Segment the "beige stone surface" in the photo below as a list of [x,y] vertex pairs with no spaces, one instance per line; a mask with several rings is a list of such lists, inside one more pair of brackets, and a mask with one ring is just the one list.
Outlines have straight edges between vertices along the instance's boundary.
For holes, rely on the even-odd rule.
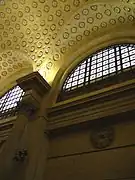
[[[90,140],[91,132],[91,128],[71,130],[66,134],[66,130],[61,134],[50,138],[48,144],[48,135],[44,134],[48,121],[47,119],[43,119],[43,115],[48,111],[47,107],[51,107],[55,102],[64,81],[70,71],[86,56],[110,45],[124,43],[135,43],[135,0],[68,0],[0,0],[0,95],[4,94],[7,90],[15,85],[17,79],[26,75],[34,71],[38,71],[52,87],[49,94],[45,95],[41,103],[39,115],[41,117],[35,119],[35,121],[28,121],[28,118],[23,115],[17,117],[17,120],[13,129],[0,155],[0,180],[7,180],[11,179],[18,180],[64,180],[68,179],[80,180],[84,179],[103,180],[131,180],[135,179],[135,172],[134,168],[135,164],[135,129],[134,116],[121,124],[117,123],[113,124],[115,131],[115,136],[111,146],[101,150],[94,148]],[[14,165],[12,159],[17,147],[27,147],[29,154],[29,161],[21,166]],[[49,146],[49,151],[48,160],[46,160]],[[63,119],[59,119],[61,122]]]
[[77,64],[85,57],[89,54],[95,52],[100,49],[111,44],[124,42],[134,42],[134,9],[135,5],[133,0],[117,0],[113,1],[105,0],[92,0],[88,1],[84,0],[49,0],[14,0],[1,0],[0,3],[0,83],[4,84],[0,89],[0,93],[1,95],[14,85],[16,80],[17,79],[33,71],[39,71],[49,84],[55,87],[56,84],[62,79],[58,88],[59,90],[66,76],[76,64]]
[[[69,129],[68,133],[63,133],[53,137],[50,141],[50,151],[48,159],[47,170],[47,180],[64,179],[76,179],[83,180],[81,179],[108,180],[124,179],[128,180],[131,179],[135,179],[135,173],[134,169],[135,163],[135,153],[134,155],[135,147],[135,138],[134,140],[135,132],[135,124],[134,119],[132,122],[129,118],[129,122],[118,124],[117,123],[113,125],[115,131],[115,135],[114,140],[110,146],[104,149],[99,149],[95,148],[91,142],[91,130],[94,128],[90,127],[86,129],[81,128],[80,130],[75,129],[70,131]],[[109,122],[109,117],[108,120]]]

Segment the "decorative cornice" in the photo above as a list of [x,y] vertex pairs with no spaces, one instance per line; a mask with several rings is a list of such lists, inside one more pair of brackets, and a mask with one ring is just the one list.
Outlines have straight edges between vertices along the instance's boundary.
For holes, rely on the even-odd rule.
[[58,105],[50,109],[49,116],[49,121],[48,126],[50,130],[51,130],[71,125],[78,124],[84,122],[88,122],[94,120],[103,118],[109,116],[115,115],[124,112],[131,111],[135,109],[135,82],[133,81],[129,81],[124,84],[118,85],[111,87],[107,90],[103,88],[99,93],[83,97],[75,101],[74,102],[72,98],[72,102],[68,103],[64,103],[59,106]]
[[75,96],[77,97],[70,98],[67,100],[56,103],[51,109],[51,112],[56,111],[61,108],[62,109],[70,107],[72,105],[84,103],[88,101],[95,100],[99,98],[113,94],[116,94],[118,92],[124,92],[122,91],[127,90],[135,87],[135,79],[132,79],[124,82],[118,83],[120,84],[116,83],[108,87],[104,87],[104,84],[101,89],[97,90],[87,93],[84,93],[86,94]]
[[44,79],[38,72],[34,72],[24,77],[17,80],[18,85],[25,91],[25,93],[23,97],[21,102],[20,103],[20,113],[25,113],[26,116],[30,119],[35,119],[34,117],[35,113],[37,116],[37,112],[40,108],[40,104],[41,106],[42,99],[46,93],[50,90],[51,87],[49,85]]
[[34,72],[30,74],[17,80],[18,85],[25,91],[32,89],[34,89],[38,94],[42,96],[47,92],[49,91],[51,87],[50,86],[41,75],[37,72]]

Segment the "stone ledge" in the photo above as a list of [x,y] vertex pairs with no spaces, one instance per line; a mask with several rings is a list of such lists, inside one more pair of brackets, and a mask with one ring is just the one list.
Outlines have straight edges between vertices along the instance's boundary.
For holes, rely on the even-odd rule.
[[77,101],[73,101],[70,103],[66,103],[62,105],[62,103],[59,107],[58,105],[50,109],[49,116],[48,128],[51,130],[76,124],[77,124],[94,120],[103,118],[105,117],[114,115],[129,111],[134,111],[135,109],[135,83],[132,83],[115,89],[111,89],[110,91],[105,92],[103,88],[101,95],[99,94],[93,96],[89,96],[85,98],[79,99]]

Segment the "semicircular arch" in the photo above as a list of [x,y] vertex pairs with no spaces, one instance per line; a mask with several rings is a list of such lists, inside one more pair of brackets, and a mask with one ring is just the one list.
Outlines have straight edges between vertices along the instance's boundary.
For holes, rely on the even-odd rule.
[[[54,94],[53,103],[54,105],[58,96],[61,92],[62,87],[66,79],[71,72],[77,65],[83,61],[83,59],[87,57],[87,56],[97,52],[98,51],[112,45],[119,44],[123,44],[128,43],[130,44],[135,43],[135,36],[132,30],[130,29],[124,31],[127,36],[123,35],[123,32],[115,33],[117,34],[112,33],[112,36],[110,32],[109,34],[110,34],[109,38],[108,38],[105,40],[101,38],[96,41],[90,42],[88,48],[81,51],[80,52],[80,56],[76,56],[76,60],[75,58],[69,65],[65,66],[62,67],[58,72],[55,78],[54,82],[52,86],[52,94]],[[105,35],[108,37],[108,34]],[[130,32],[130,36],[128,35]]]

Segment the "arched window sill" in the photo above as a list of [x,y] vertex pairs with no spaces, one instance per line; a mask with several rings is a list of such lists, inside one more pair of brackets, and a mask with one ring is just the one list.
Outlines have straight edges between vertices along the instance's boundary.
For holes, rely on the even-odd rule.
[[125,69],[125,71],[121,73],[121,72],[116,74],[112,74],[112,76],[108,77],[107,77],[104,79],[100,80],[100,79],[97,81],[93,83],[89,84],[86,86],[81,87],[74,90],[71,90],[68,92],[69,91],[65,92],[61,92],[57,100],[57,103],[63,101],[68,100],[73,101],[72,97],[73,98],[80,96],[84,96],[86,94],[94,92],[101,90],[101,92],[104,92],[106,88],[112,89],[115,85],[115,87],[118,86],[123,83],[135,79],[135,67],[132,67],[132,71],[131,69],[129,70],[130,69]]

